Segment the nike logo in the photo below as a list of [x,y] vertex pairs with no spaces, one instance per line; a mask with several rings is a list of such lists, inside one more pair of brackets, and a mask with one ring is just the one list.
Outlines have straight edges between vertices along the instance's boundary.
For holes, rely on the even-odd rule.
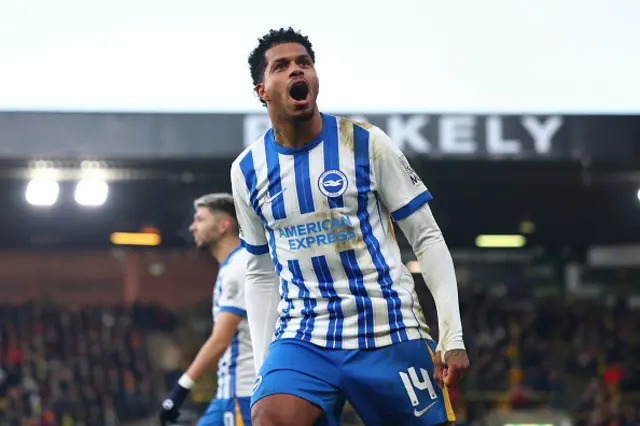
[[424,409],[420,410],[415,409],[414,412],[415,417],[420,417],[424,414],[436,404],[437,404],[437,400],[426,407]]
[[285,188],[280,191],[272,195],[269,194],[265,195],[264,199],[265,203],[270,203],[281,195],[285,192],[287,188]]

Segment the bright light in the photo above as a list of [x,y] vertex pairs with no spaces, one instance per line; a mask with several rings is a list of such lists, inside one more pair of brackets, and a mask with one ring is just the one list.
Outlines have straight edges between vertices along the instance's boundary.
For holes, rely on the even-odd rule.
[[28,203],[35,206],[51,206],[56,203],[59,193],[59,185],[57,181],[48,179],[33,179],[28,184],[25,196]]
[[640,201],[640,190],[639,188],[637,195],[638,200]]
[[526,243],[526,238],[521,235],[479,235],[476,239],[476,246],[486,248],[516,248],[523,247]]
[[112,244],[117,245],[151,246],[158,246],[161,242],[161,236],[156,233],[134,233],[116,232],[111,234],[111,240]]
[[75,199],[78,204],[85,206],[100,206],[105,203],[108,195],[108,185],[105,181],[99,180],[82,180],[76,185],[75,194]]

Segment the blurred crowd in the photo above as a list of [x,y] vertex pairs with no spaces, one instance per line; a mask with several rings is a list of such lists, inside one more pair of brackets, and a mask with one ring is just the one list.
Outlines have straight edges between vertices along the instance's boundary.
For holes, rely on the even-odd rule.
[[116,426],[125,420],[147,415],[156,402],[152,390],[150,365],[143,335],[153,326],[147,319],[155,319],[153,312],[137,312],[131,309],[118,308],[66,309],[53,306],[32,305],[16,307],[3,307],[0,311],[0,426],[83,426],[93,425]]
[[[0,425],[37,426],[121,425],[128,421],[153,416],[166,387],[171,386],[210,328],[209,308],[189,310],[188,319],[174,329],[175,318],[161,309],[150,307],[73,309],[40,305],[0,308]],[[470,424],[493,410],[548,407],[570,412],[578,425],[599,426],[621,426],[640,425],[640,352],[640,311],[630,309],[623,300],[608,305],[598,301],[555,299],[518,301],[484,292],[461,291],[461,302],[466,342],[473,367],[459,388],[450,391],[459,424]],[[146,336],[157,330],[174,342],[175,354],[168,349],[162,351],[165,361],[153,364]],[[214,374],[202,393],[194,392],[193,406],[205,407],[215,389]],[[344,420],[357,425],[357,417],[349,410]],[[162,362],[173,367],[162,368]],[[191,343],[184,339],[191,334]]]
[[[477,418],[490,409],[506,410],[510,409],[551,408],[570,412],[577,425],[602,426],[640,425],[640,357],[640,310],[630,308],[624,299],[605,304],[600,300],[574,300],[557,298],[534,301],[519,301],[478,292],[462,295],[462,308],[466,342],[473,366],[463,386],[464,400],[460,398],[457,411],[465,417]],[[491,401],[484,402],[478,391],[486,396],[491,395]]]

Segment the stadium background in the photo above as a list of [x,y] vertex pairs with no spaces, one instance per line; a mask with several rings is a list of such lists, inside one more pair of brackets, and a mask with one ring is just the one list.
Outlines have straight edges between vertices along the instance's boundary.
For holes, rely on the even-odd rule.
[[[124,424],[152,416],[165,391],[185,368],[209,330],[211,290],[217,266],[208,254],[195,251],[187,231],[194,198],[209,191],[228,191],[231,155],[215,156],[215,147],[223,144],[230,154],[238,151],[259,115],[218,115],[6,112],[0,114],[0,129],[5,155],[2,160],[2,208],[0,288],[2,307],[1,420],[54,415],[62,425],[81,424]],[[460,425],[484,418],[490,413],[532,412],[526,423],[558,423],[557,409],[578,423],[599,416],[633,416],[640,404],[640,372],[637,367],[639,316],[636,309],[640,258],[640,206],[638,177],[640,118],[631,116],[410,115],[367,116],[395,136],[436,198],[431,204],[454,254],[459,281],[466,338],[473,368],[458,390],[452,392]],[[81,206],[75,193],[80,182],[107,181],[108,196],[103,206]],[[35,206],[27,202],[27,186],[59,181],[59,195],[52,206]],[[521,124],[527,121],[557,128],[545,152],[536,152],[534,141]],[[194,417],[211,396],[216,384],[213,377],[192,394],[191,411]],[[436,325],[435,310],[427,291],[420,295],[430,325]],[[472,141],[475,153],[460,154],[442,149]],[[114,241],[114,232],[152,236],[138,241]],[[510,143],[523,147],[519,154],[491,154]],[[400,238],[407,264],[414,269],[411,248]],[[181,151],[182,159],[162,154],[173,147]],[[419,152],[427,140],[433,149],[428,155]],[[44,187],[39,195],[43,201],[52,191]],[[523,422],[506,418],[501,423]],[[522,247],[477,247],[487,245]]]
[[[160,399],[183,371],[210,330],[211,290],[218,268],[208,254],[195,251],[188,232],[193,199],[207,192],[229,191],[229,166],[235,155],[265,127],[265,115],[247,107],[175,113],[180,108],[163,97],[164,108],[145,108],[70,104],[38,108],[34,95],[59,88],[77,102],[70,89],[73,83],[57,84],[45,76],[57,73],[79,76],[77,69],[65,64],[69,55],[45,68],[26,55],[0,64],[0,398],[0,425],[123,426],[152,425]],[[636,85],[614,86],[623,79],[612,76],[609,83],[578,91],[595,106],[587,113],[561,114],[559,104],[512,108],[472,106],[473,96],[448,97],[471,102],[456,108],[427,96],[417,96],[405,105],[324,110],[372,122],[387,131],[404,151],[435,197],[432,207],[453,253],[459,281],[464,329],[472,367],[460,387],[451,392],[459,424],[640,425],[640,286],[640,116],[598,103],[594,93],[615,92],[621,86],[631,95]],[[194,390],[182,420],[187,425],[202,411],[215,391],[214,373]],[[429,294],[419,285],[428,322],[437,336],[435,308]],[[421,282],[410,247],[398,231],[405,261]],[[20,84],[33,76],[23,70],[39,69],[44,81]],[[116,76],[137,75],[142,87],[141,71],[131,66]],[[321,54],[345,59],[335,44]],[[358,424],[357,416],[347,408],[344,425]],[[501,98],[483,94],[477,104]],[[629,62],[617,72],[632,72],[635,66]],[[538,111],[534,114],[508,113],[503,110]],[[482,29],[494,28],[486,15]],[[99,196],[105,185],[109,186],[105,201]],[[617,48],[630,41],[630,37],[618,39]],[[490,56],[488,51],[478,50],[475,57]],[[202,98],[217,96],[204,88]],[[181,60],[202,50],[188,50]],[[565,7],[555,2],[556,15]],[[602,33],[614,38],[615,28]],[[457,74],[458,86],[467,82]],[[85,53],[106,56],[107,51]],[[353,92],[369,90],[366,84]]]

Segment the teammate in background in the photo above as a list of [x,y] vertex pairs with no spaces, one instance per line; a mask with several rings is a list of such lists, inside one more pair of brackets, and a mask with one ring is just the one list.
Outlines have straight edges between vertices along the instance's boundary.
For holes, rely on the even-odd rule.
[[189,228],[198,247],[204,250],[208,250],[219,263],[219,270],[213,293],[213,318],[214,324],[211,335],[203,345],[188,369],[162,403],[160,414],[161,424],[166,425],[178,419],[180,407],[193,386],[214,363],[218,359],[218,381],[217,394],[198,424],[202,426],[250,425],[250,397],[255,375],[253,356],[245,305],[245,275],[249,254],[240,245],[234,200],[230,194],[208,194],[196,200],[194,220]]
[[[347,398],[367,425],[436,425],[455,421],[446,386],[453,386],[469,366],[461,328],[456,277],[451,256],[427,202],[433,198],[402,153],[382,130],[371,125],[320,113],[316,104],[319,88],[314,52],[308,38],[290,29],[269,31],[248,58],[256,93],[266,107],[273,127],[241,154],[232,165],[231,178],[243,245],[251,254],[247,269],[246,297],[258,376],[252,398],[252,419],[254,426],[309,426],[315,424],[338,424],[338,416]],[[396,221],[412,246],[437,307],[439,322],[439,341],[437,345],[429,336],[410,272],[403,266],[391,219]],[[356,70],[349,70],[345,78],[358,79]]]

